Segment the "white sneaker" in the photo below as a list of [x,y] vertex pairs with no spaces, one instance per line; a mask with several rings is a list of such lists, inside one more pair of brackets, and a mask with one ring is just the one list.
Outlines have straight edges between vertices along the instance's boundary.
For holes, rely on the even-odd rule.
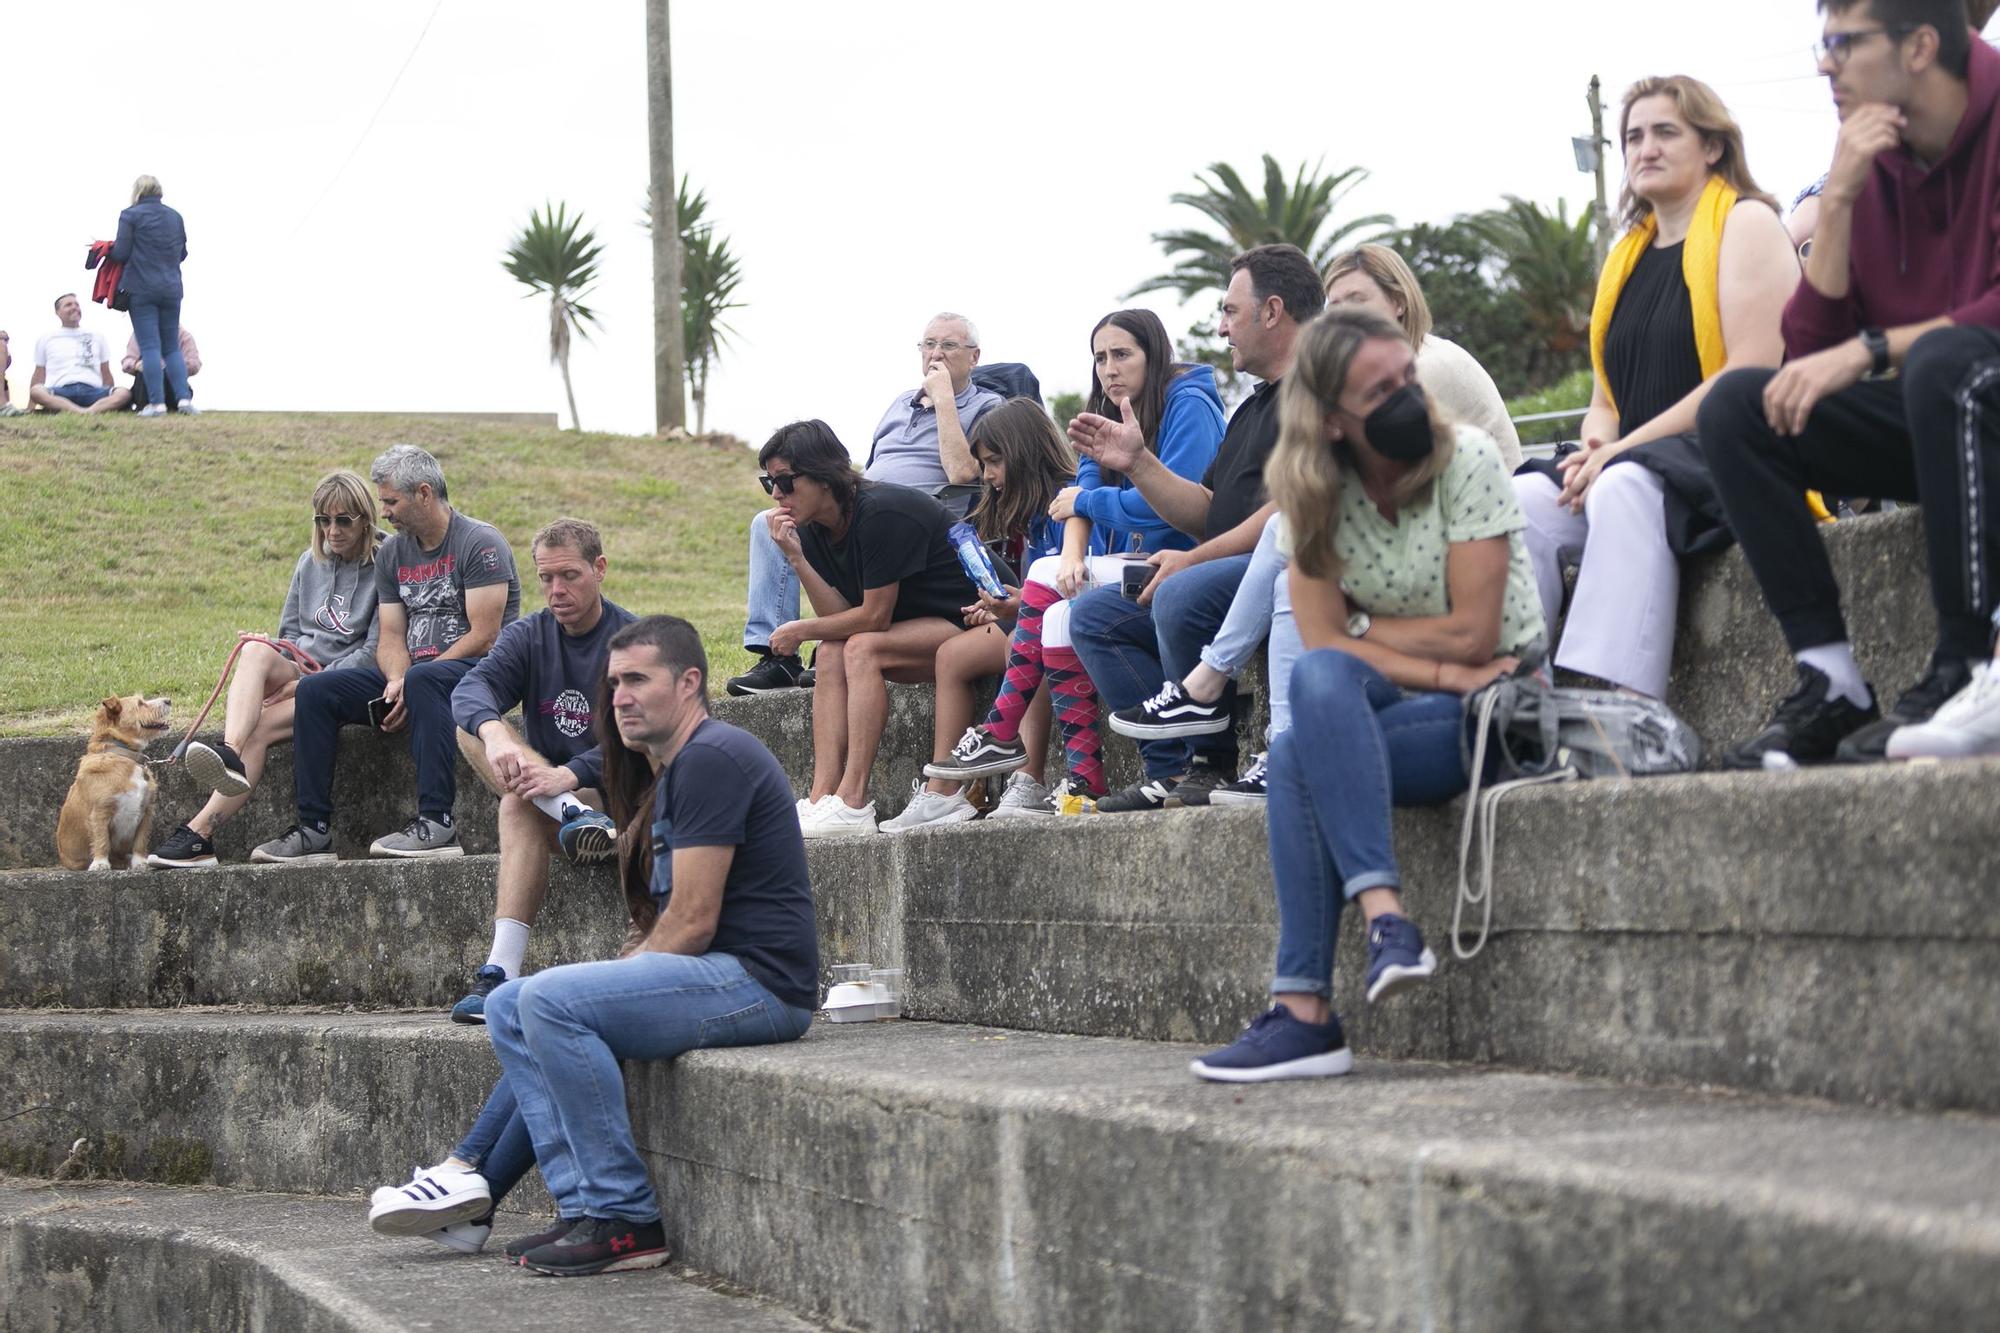
[[448,1228],[455,1224],[483,1217],[492,1210],[492,1200],[487,1180],[477,1173],[440,1166],[418,1169],[406,1185],[380,1187],[372,1193],[369,1223],[376,1232],[391,1235],[417,1235]]
[[460,1253],[477,1254],[481,1251],[492,1233],[493,1227],[489,1214],[487,1220],[459,1222],[439,1229],[422,1233],[423,1238]]
[[882,831],[902,831],[930,824],[942,824],[968,821],[977,817],[978,809],[961,793],[942,794],[929,791],[920,780],[913,782],[913,797],[900,815],[880,824]]
[[167,414],[165,405],[160,403],[152,403],[138,410],[137,415],[142,418],[159,417]]
[[875,815],[875,804],[871,801],[859,810],[849,807],[836,795],[830,795],[807,817],[801,820],[801,833],[807,839],[877,833],[878,831]]
[[1970,682],[1937,710],[1926,723],[1897,728],[1887,743],[1886,754],[1891,760],[1928,757],[1953,758],[2000,754],[2000,665],[1984,661],[1973,667]]
[[200,410],[194,403],[183,400],[176,409],[176,413],[180,415],[200,415]]
[[989,813],[988,818],[1000,818],[1046,816],[1054,813],[1049,790],[1026,771],[1017,771],[1010,775],[999,801]]
[[805,798],[800,798],[795,801],[795,807],[802,824],[828,800],[833,799],[830,795],[815,801]]

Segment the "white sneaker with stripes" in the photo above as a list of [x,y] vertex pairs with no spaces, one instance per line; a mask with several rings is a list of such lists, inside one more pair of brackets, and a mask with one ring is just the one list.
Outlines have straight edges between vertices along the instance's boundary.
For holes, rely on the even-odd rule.
[[455,1224],[483,1217],[493,1208],[488,1182],[479,1173],[442,1166],[418,1169],[406,1185],[380,1187],[372,1193],[369,1220],[372,1229],[386,1235],[420,1235],[449,1229]]

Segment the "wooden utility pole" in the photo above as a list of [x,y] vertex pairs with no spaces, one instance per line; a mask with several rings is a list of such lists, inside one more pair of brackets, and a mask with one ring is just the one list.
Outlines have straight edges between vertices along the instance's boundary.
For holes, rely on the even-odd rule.
[[1601,270],[1609,255],[1611,224],[1607,203],[1605,157],[1604,149],[1609,146],[1604,137],[1600,78],[1593,74],[1588,87],[1587,100],[1591,114],[1593,151],[1596,190],[1594,239],[1597,268]]
[[656,432],[685,428],[685,352],[681,303],[682,261],[677,210],[677,188],[672,149],[673,130],[668,0],[648,0],[646,10],[650,169],[649,201],[653,252]]

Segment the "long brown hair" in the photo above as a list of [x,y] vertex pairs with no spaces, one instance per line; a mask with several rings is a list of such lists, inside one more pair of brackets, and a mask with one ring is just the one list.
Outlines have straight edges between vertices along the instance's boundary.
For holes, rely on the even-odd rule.
[[[1618,143],[1622,154],[1632,106],[1643,97],[1666,96],[1673,100],[1682,119],[1700,135],[1705,146],[1720,147],[1720,156],[1708,170],[1735,189],[1739,197],[1759,200],[1782,216],[1783,210],[1777,200],[1757,185],[1749,170],[1742,129],[1718,95],[1707,84],[1686,75],[1645,77],[1632,85],[1624,95],[1620,114]],[[1628,180],[1620,192],[1619,207],[1626,228],[1640,226],[1654,209],[1651,203],[1634,195]]]
[[970,447],[995,455],[1003,464],[1006,479],[1003,491],[985,487],[967,518],[982,542],[990,543],[1026,534],[1062,488],[1074,482],[1077,466],[1073,451],[1042,404],[1026,396],[1014,398],[980,416],[969,436]]
[[[1291,532],[1294,562],[1306,575],[1327,580],[1339,578],[1342,567],[1335,547],[1345,469],[1355,467],[1352,444],[1346,439],[1328,442],[1324,419],[1339,405],[1356,352],[1367,342],[1378,339],[1409,341],[1398,323],[1372,310],[1345,305],[1326,311],[1301,332],[1293,372],[1284,378],[1280,401],[1280,436],[1265,469],[1269,490]],[[1398,510],[1422,498],[1448,466],[1454,451],[1455,429],[1426,392],[1435,443],[1433,452],[1399,479],[1391,496]]]

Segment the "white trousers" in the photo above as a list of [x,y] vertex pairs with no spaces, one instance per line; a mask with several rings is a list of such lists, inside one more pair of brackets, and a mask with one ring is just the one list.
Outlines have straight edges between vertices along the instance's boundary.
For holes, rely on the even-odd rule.
[[1557,502],[1559,487],[1546,476],[1529,472],[1513,478],[1527,524],[1524,536],[1548,625],[1555,626],[1561,606],[1564,569],[1577,565],[1578,579],[1554,664],[1657,699],[1665,695],[1672,658],[1679,586],[1679,566],[1665,535],[1665,485],[1654,472],[1635,462],[1605,467],[1587,495],[1582,515]]

